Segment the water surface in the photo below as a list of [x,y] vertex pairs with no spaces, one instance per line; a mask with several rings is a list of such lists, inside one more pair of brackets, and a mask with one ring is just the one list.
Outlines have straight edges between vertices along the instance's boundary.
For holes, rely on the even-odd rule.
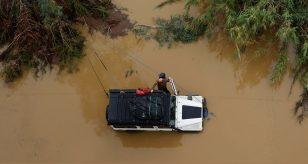
[[[171,163],[254,163],[308,163],[306,156],[308,149],[308,123],[299,125],[293,115],[292,109],[301,91],[297,84],[289,97],[289,90],[292,79],[287,75],[279,86],[270,86],[270,73],[278,52],[275,45],[257,59],[252,55],[245,57],[240,61],[234,56],[234,46],[222,33],[209,40],[204,38],[192,44],[178,44],[169,49],[165,47],[161,47],[153,41],[145,41],[136,37],[131,33],[124,37],[112,40],[96,31],[90,35],[85,27],[78,27],[87,39],[85,51],[87,56],[80,63],[80,69],[77,73],[71,74],[63,73],[59,75],[55,69],[35,81],[30,73],[25,75],[22,79],[11,85],[6,85],[1,80],[0,89],[0,162],[67,162],[146,163],[156,163],[160,162]],[[154,133],[134,133],[116,132],[107,127],[105,117],[105,110],[108,100],[103,90],[107,90],[111,88],[131,88],[152,86],[157,74],[163,70],[169,76],[173,77],[181,94],[195,93],[207,98],[210,111],[214,113],[206,123],[206,129],[201,133],[166,133],[162,132]],[[161,17],[168,18],[171,14],[183,13],[183,3],[156,10],[155,6],[162,0],[115,0],[116,4],[126,9],[131,19],[140,24],[152,24],[155,17]],[[246,55],[253,54],[253,47]],[[102,60],[106,68],[102,64],[98,58]]]

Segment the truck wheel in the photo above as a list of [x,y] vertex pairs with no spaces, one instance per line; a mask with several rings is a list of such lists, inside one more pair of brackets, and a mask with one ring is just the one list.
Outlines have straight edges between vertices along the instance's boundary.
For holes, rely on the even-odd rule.
[[108,113],[109,105],[107,105],[106,110],[106,116],[105,114],[107,122],[108,122]]

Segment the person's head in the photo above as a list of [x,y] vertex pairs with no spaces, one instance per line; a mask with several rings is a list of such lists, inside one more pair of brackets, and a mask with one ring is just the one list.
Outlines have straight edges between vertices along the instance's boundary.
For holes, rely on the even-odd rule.
[[160,73],[159,76],[159,78],[165,79],[166,78],[166,74],[164,73]]

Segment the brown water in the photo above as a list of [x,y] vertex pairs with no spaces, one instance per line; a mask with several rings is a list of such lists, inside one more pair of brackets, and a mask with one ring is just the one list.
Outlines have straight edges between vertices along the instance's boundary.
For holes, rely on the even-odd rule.
[[[131,32],[128,36],[112,40],[99,33],[88,34],[85,27],[80,27],[87,39],[85,51],[87,55],[80,63],[80,71],[74,74],[67,74],[57,75],[56,69],[39,79],[34,80],[31,74],[25,75],[23,79],[9,86],[1,82],[0,89],[0,162],[72,162],[84,163],[88,162],[121,163],[156,163],[160,162],[173,163],[271,163],[300,163],[304,164],[308,163],[306,156],[308,149],[308,123],[299,125],[293,115],[292,109],[301,91],[300,87],[296,84],[292,94],[288,96],[290,86],[292,79],[287,76],[279,86],[271,86],[269,78],[272,65],[277,53],[275,45],[267,52],[258,58],[244,56],[240,61],[233,56],[234,47],[222,34],[210,40],[202,39],[196,43],[184,45],[177,45],[170,49],[160,47],[153,41],[144,41],[136,38]],[[92,68],[91,64],[101,80],[105,89],[114,88],[134,88],[142,86],[151,86],[159,71],[165,71],[170,76],[174,78],[181,93],[186,95],[187,91],[205,96],[208,100],[210,111],[214,113],[210,120],[206,121],[206,130],[201,133],[188,134],[175,132],[171,133],[158,132],[154,133],[135,133],[115,132],[106,126],[105,113],[105,107],[108,101],[99,82]],[[152,24],[152,18],[158,16],[167,18],[169,15],[182,12],[183,3],[161,9],[153,9],[162,0],[115,0],[116,4],[127,9],[131,19],[141,24]],[[100,57],[106,66],[107,70],[102,66],[95,53]],[[254,51],[248,50],[251,55]]]

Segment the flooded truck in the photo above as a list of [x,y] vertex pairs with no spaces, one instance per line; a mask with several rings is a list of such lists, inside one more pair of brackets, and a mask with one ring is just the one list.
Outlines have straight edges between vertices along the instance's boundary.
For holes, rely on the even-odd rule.
[[159,90],[155,90],[147,94],[141,95],[137,94],[135,89],[113,89],[109,90],[109,104],[106,109],[106,117],[108,125],[114,130],[129,131],[193,131],[198,132],[203,130],[203,121],[207,114],[206,100],[202,96],[194,95],[178,95],[174,82],[172,79],[170,82],[173,90],[173,94],[168,94]]

